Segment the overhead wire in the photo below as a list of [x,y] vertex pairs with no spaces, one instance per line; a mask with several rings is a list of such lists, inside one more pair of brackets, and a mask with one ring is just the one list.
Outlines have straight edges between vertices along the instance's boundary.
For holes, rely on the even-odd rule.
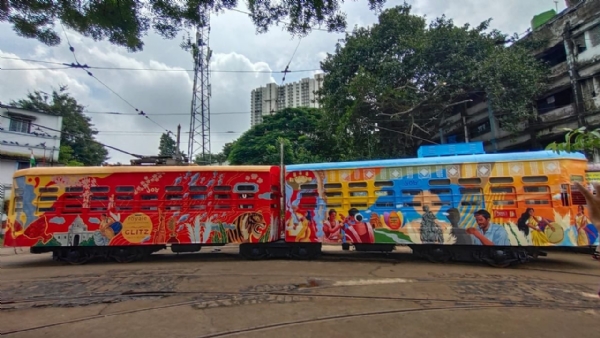
[[149,117],[144,111],[139,109],[132,104],[118,93],[94,75],[94,74],[85,68],[89,68],[87,64],[81,65],[76,56],[75,49],[71,44],[66,31],[61,23],[62,28],[68,44],[69,45],[69,49],[72,53],[75,60],[76,64],[70,64],[74,68],[80,68],[102,85],[135,110],[139,115],[144,117],[153,123],[166,131],[168,135],[174,133],[160,124]]
[[[139,158],[143,157],[142,155],[136,154],[123,150],[119,148],[108,145],[98,141],[90,137],[88,139],[86,135],[79,135],[52,128],[31,122],[29,124],[36,127],[45,129],[69,136],[74,137],[82,137],[86,138],[86,141],[90,141],[98,144],[107,148],[109,148],[127,155]],[[13,120],[11,117],[0,115],[0,117],[8,119]]]

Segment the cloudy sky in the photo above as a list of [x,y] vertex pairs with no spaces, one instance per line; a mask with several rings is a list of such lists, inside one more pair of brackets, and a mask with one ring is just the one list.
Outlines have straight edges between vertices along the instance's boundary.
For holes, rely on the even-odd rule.
[[[187,153],[189,122],[193,77],[191,56],[180,48],[181,36],[173,40],[166,40],[152,33],[148,34],[143,52],[130,53],[107,42],[96,42],[67,29],[68,37],[75,50],[78,61],[91,66],[148,69],[152,70],[92,70],[95,76],[128,102],[123,100],[82,70],[74,69],[57,70],[55,65],[7,59],[16,58],[70,63],[74,61],[65,39],[60,46],[48,47],[32,39],[26,39],[16,35],[9,24],[1,22],[0,69],[0,102],[5,103],[22,98],[30,91],[39,90],[49,92],[61,85],[67,85],[72,95],[85,107],[99,133],[97,138],[100,142],[138,154],[152,155],[157,153],[160,136],[164,128],[175,132],[179,123],[182,128],[182,150]],[[270,32],[258,35],[249,17],[243,13],[227,11],[211,17],[210,45],[213,50],[211,82],[212,86],[211,111],[211,147],[213,153],[220,152],[224,144],[237,138],[250,127],[250,93],[252,89],[271,82],[282,82],[281,72],[290,60],[298,42],[280,27],[273,27]],[[507,33],[522,33],[528,29],[533,16],[556,6],[553,0],[462,0],[458,1],[436,0],[412,0],[413,12],[431,19],[444,14],[460,25],[467,23],[475,25],[491,17],[493,27]],[[290,66],[290,70],[308,70],[286,76],[286,82],[313,76],[325,55],[334,51],[335,43],[344,35],[317,31],[302,39]],[[376,22],[376,14],[368,10],[367,0],[345,3],[343,9],[347,15],[349,27],[371,25]],[[129,162],[130,156],[109,149],[110,162]],[[145,112],[158,124],[136,115],[133,106]],[[386,8],[402,4],[402,0],[388,0]],[[244,1],[240,1],[239,10],[247,11]],[[559,11],[565,8],[565,1],[558,1]],[[34,68],[26,70],[3,70],[8,68]],[[218,71],[245,71],[238,73]],[[120,115],[106,114],[117,111]]]

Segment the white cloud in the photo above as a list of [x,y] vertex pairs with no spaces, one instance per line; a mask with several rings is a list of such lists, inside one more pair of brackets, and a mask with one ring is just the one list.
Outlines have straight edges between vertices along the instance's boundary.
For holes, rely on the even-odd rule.
[[[229,73],[212,72],[211,125],[212,152],[219,152],[224,144],[233,140],[249,127],[250,90],[270,82],[281,82],[282,76],[280,72],[287,65],[298,42],[280,27],[272,27],[269,33],[257,35],[250,18],[242,13],[227,11],[211,17],[210,45],[213,51],[212,70],[275,71],[271,74],[260,72]],[[161,114],[150,117],[157,123],[175,132],[178,124],[182,126],[182,150],[186,151],[189,127],[189,117],[192,94],[193,74],[187,70],[193,68],[191,56],[179,47],[183,34],[172,40],[166,40],[151,32],[147,37],[143,53],[129,53],[124,49],[105,42],[100,42],[69,32],[68,36],[80,63],[98,67],[151,68],[163,71],[139,70],[135,71],[100,69],[91,70],[94,75],[134,106],[149,114]],[[28,91],[41,90],[48,92],[60,85],[68,85],[72,95],[91,112],[119,112],[125,114],[136,114],[135,110],[83,71],[78,69],[58,70],[0,71],[0,101],[5,102],[23,98]],[[529,27],[532,16],[553,7],[553,2],[507,0],[503,1],[481,0],[446,1],[442,0],[409,0],[416,14],[426,14],[429,20],[444,14],[460,25],[467,22],[474,25],[493,16],[492,26],[507,33],[522,32]],[[98,138],[101,142],[139,154],[156,154],[162,128],[142,116],[124,115],[90,114],[96,127],[100,132]],[[70,63],[75,61],[65,41],[58,47],[48,47],[34,40],[16,36],[9,24],[0,22],[0,36],[4,37],[0,56]],[[326,53],[332,53],[338,40],[345,35],[314,31],[303,39],[290,65],[290,70],[305,70],[318,69]],[[367,1],[344,3],[343,10],[347,13],[348,31],[356,25],[371,25],[377,21],[376,14],[368,10]],[[0,59],[0,68],[51,68],[55,65]],[[129,156],[110,150],[111,162],[128,162]],[[314,72],[287,74],[286,82],[312,76]],[[392,0],[387,3],[387,8],[402,4],[402,0]],[[243,1],[237,9],[247,10]]]

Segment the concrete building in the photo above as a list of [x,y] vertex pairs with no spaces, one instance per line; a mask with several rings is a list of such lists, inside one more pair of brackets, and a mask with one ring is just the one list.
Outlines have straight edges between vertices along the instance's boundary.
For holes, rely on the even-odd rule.
[[582,0],[580,1],[567,1],[567,8],[558,14],[549,11],[532,19],[532,30],[519,41],[534,38],[541,38],[548,43],[535,52],[535,57],[548,62],[551,67],[548,90],[537,101],[537,119],[528,123],[521,133],[515,135],[503,129],[496,117],[491,117],[485,97],[472,97],[473,101],[468,104],[466,110],[457,106],[452,116],[446,116],[442,128],[442,133],[436,135],[437,140],[448,143],[471,141],[480,141],[484,142],[486,152],[497,152],[541,149],[551,142],[563,139],[565,133],[563,128],[576,128],[584,125],[590,128],[600,127],[600,39],[600,0]]
[[[0,196],[0,200],[9,196],[12,188],[12,177],[15,171],[30,167],[30,160],[32,153],[36,161],[36,166],[48,166],[58,162],[61,135],[59,131],[62,127],[62,117],[44,112],[27,110],[0,104],[0,184],[3,188],[4,196]],[[51,128],[52,130],[43,127]]]
[[275,83],[270,83],[263,87],[257,88],[251,91],[251,126],[261,124],[263,116],[273,114],[285,108],[307,107],[314,108],[320,108],[320,104],[316,92],[321,89],[323,80],[323,74],[316,74],[314,78],[304,78],[299,81],[279,86]]

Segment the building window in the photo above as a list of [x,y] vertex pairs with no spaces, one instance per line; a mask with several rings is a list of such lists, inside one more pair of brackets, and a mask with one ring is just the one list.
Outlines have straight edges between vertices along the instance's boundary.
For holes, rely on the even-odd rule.
[[585,34],[582,34],[580,35],[574,39],[574,46],[577,51],[577,54],[580,54],[586,51],[587,49],[585,38]]
[[470,128],[469,132],[471,136],[472,137],[476,137],[484,134],[490,131],[491,129],[490,121],[486,119],[486,121],[475,126],[471,128]]
[[17,162],[17,170],[25,169],[30,168],[30,162],[23,162],[19,161],[21,162]]
[[30,121],[29,121],[22,119],[11,118],[10,121],[9,127],[9,131],[17,132],[22,133],[29,133],[30,131]]
[[594,47],[600,44],[600,25],[598,25],[589,30],[589,40],[592,47]]

